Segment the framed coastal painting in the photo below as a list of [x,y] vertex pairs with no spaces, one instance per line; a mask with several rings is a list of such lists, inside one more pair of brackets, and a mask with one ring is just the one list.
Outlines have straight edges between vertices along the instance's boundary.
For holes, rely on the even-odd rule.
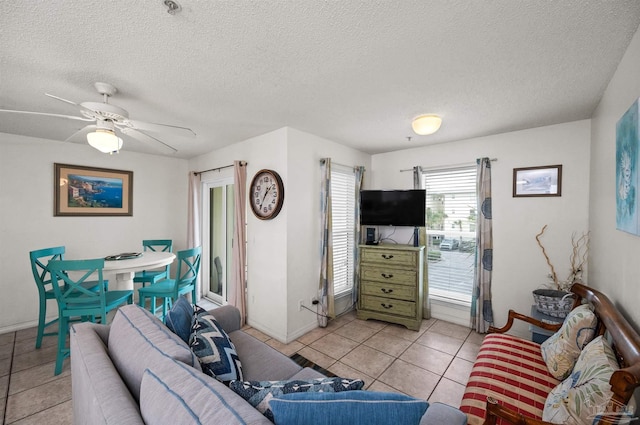
[[639,146],[640,142],[638,130],[639,110],[639,104],[637,99],[616,123],[616,229],[636,235],[640,235],[640,227],[638,211],[639,203],[637,190],[639,182],[638,165]]
[[133,172],[119,170],[54,163],[54,216],[132,216],[133,186]]
[[542,166],[519,168],[513,168],[513,197],[532,197],[555,196],[561,196],[562,182],[562,165],[550,165],[546,166]]

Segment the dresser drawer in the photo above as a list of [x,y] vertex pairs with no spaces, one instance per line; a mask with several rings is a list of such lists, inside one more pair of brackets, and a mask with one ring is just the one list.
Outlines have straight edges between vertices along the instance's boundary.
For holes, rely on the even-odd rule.
[[385,283],[362,281],[362,294],[403,300],[414,301],[416,298],[416,290],[415,286],[399,285]]
[[379,267],[368,265],[361,268],[361,280],[365,280],[390,283],[392,284],[407,285],[415,287],[416,285],[416,270],[396,269],[389,267]]
[[362,300],[362,304],[367,310],[402,316],[414,317],[416,314],[416,303],[412,302],[393,299],[374,296],[364,295]]
[[362,254],[361,261],[367,263],[389,264],[403,266],[415,267],[417,264],[417,254],[416,252],[387,249],[363,249]]

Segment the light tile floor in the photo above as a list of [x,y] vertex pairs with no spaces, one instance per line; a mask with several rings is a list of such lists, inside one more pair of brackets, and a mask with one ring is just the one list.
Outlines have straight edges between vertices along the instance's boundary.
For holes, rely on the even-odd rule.
[[[289,356],[297,352],[306,358],[339,376],[363,379],[368,390],[400,392],[434,402],[438,401],[459,407],[468,377],[483,337],[465,327],[433,319],[423,321],[420,332],[410,331],[403,327],[373,320],[365,321],[357,320],[353,311],[330,322],[327,328],[318,328],[286,345],[251,327],[244,328],[249,333]],[[53,375],[56,352],[56,337],[45,337],[42,348],[35,350],[35,328],[0,335],[0,425],[23,425],[44,423],[51,425],[72,423],[71,381],[69,361],[65,361],[63,372],[58,376]]]

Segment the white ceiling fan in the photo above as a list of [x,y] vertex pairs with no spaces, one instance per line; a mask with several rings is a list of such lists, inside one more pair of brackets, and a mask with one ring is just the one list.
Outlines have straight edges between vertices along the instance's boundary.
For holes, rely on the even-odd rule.
[[124,134],[142,142],[171,153],[178,152],[175,148],[146,132],[163,133],[169,132],[177,136],[186,137],[195,137],[195,132],[188,128],[164,124],[152,123],[129,119],[129,112],[117,106],[108,103],[109,97],[117,92],[117,88],[108,83],[96,82],[94,86],[103,97],[103,102],[87,102],[77,103],[48,93],[44,94],[50,97],[78,107],[81,116],[65,115],[40,112],[0,109],[1,112],[49,116],[96,123],[88,125],[69,137],[67,141],[77,140],[81,136],[85,136],[88,143],[95,148],[105,153],[118,152],[122,147],[123,142],[118,133]]

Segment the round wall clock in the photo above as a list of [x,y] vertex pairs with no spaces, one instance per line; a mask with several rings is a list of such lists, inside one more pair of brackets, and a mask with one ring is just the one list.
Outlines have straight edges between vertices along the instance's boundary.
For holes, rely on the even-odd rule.
[[250,202],[251,208],[255,216],[262,220],[268,220],[276,217],[279,213],[282,207],[284,199],[284,185],[278,173],[272,170],[262,169],[256,173],[251,182],[250,187]]

